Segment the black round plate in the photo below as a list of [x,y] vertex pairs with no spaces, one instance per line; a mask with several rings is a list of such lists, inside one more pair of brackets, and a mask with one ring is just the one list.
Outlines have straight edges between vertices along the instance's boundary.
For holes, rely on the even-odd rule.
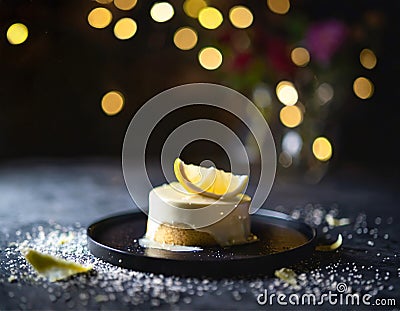
[[260,240],[250,244],[227,247],[206,247],[201,251],[179,252],[141,247],[137,241],[145,234],[147,216],[141,212],[127,213],[109,217],[94,223],[88,227],[88,246],[91,253],[103,260],[122,267],[141,271],[173,275],[219,277],[257,275],[269,274],[275,270],[292,264],[308,257],[312,254],[315,244],[316,231],[304,223],[295,220],[285,214],[264,209],[260,209],[257,213],[251,216],[251,230]]

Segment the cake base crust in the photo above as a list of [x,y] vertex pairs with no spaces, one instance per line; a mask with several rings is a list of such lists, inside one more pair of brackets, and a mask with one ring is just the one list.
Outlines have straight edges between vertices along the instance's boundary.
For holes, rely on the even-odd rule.
[[194,246],[214,246],[218,244],[212,236],[208,233],[199,231],[192,229],[177,228],[165,224],[161,224],[156,231],[154,236],[154,240],[159,243],[163,243],[175,245]]

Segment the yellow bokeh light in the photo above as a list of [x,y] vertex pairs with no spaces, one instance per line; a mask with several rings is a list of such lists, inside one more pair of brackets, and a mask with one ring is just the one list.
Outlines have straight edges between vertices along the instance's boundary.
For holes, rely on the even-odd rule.
[[285,14],[289,11],[290,7],[290,3],[289,0],[267,0],[267,4],[270,10],[275,13],[278,14]]
[[166,2],[159,2],[154,4],[150,11],[150,14],[153,20],[160,23],[165,22],[169,20],[173,17],[174,13],[174,9],[172,5],[170,3]]
[[208,7],[204,8],[199,12],[198,19],[200,23],[204,28],[209,29],[215,29],[221,25],[223,21],[223,16],[221,12],[217,9],[213,7]]
[[184,50],[189,50],[193,48],[197,43],[198,39],[197,33],[192,28],[188,27],[183,27],[179,29],[175,32],[174,39],[174,43],[179,49]]
[[279,100],[279,101],[285,105],[290,106],[295,105],[298,100],[298,95],[297,91],[292,83],[288,81],[283,81],[279,82],[276,88],[276,93]]
[[122,94],[120,92],[116,91],[111,91],[106,94],[103,97],[101,102],[101,106],[103,110],[107,115],[111,116],[116,114],[120,112],[122,109],[124,105],[124,98]]
[[314,155],[318,160],[323,161],[328,161],[332,156],[332,146],[328,139],[324,137],[319,137],[314,140],[312,147],[312,150]]
[[302,122],[303,118],[303,114],[301,110],[296,106],[286,106],[281,109],[280,114],[280,119],[283,125],[284,125],[289,128],[293,128],[297,126]]
[[368,49],[363,49],[360,53],[360,62],[364,68],[368,69],[372,69],[376,66],[377,62],[377,59],[375,54],[372,50]]
[[294,64],[300,67],[305,67],[310,61],[310,55],[307,49],[306,49],[302,47],[297,47],[293,49],[291,53],[291,59]]
[[221,52],[217,49],[213,47],[207,47],[202,49],[199,53],[198,58],[200,63],[202,67],[208,70],[214,70],[221,66],[223,58]]
[[133,8],[137,3],[137,0],[114,0],[114,4],[118,9],[123,10],[129,10]]
[[183,5],[184,12],[190,17],[195,18],[197,19],[200,11],[204,8],[207,7],[207,3],[203,0],[186,0]]
[[25,42],[28,36],[28,29],[24,24],[20,23],[15,23],[8,28],[6,36],[10,44],[17,45],[22,43]]
[[373,95],[374,91],[374,86],[372,82],[368,79],[364,77],[359,77],[354,81],[353,86],[353,90],[356,95],[357,96],[362,99],[367,99],[371,97]]
[[136,23],[133,19],[129,18],[123,18],[119,20],[115,23],[114,30],[114,34],[118,39],[122,40],[126,40],[132,38],[135,34],[137,30],[137,25]]
[[96,0],[97,3],[104,4],[108,4],[113,2],[113,0]]
[[111,23],[112,19],[112,14],[108,9],[104,8],[95,8],[89,13],[88,18],[88,22],[92,27],[100,29],[106,27]]
[[253,20],[253,15],[251,11],[247,8],[243,6],[234,6],[229,12],[229,17],[232,24],[234,27],[243,29],[248,27],[252,24]]

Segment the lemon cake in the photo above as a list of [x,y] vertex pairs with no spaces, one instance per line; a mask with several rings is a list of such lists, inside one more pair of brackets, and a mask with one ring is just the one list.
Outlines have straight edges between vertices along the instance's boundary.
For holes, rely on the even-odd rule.
[[148,241],[155,243],[169,250],[171,245],[192,246],[212,246],[217,245],[226,246],[249,243],[258,239],[251,233],[249,211],[251,199],[248,195],[242,193],[248,182],[248,175],[234,175],[212,167],[208,168],[186,164],[178,158],[174,164],[174,173],[179,182],[174,182],[157,187],[151,190],[149,194],[149,210],[146,233],[144,238]]

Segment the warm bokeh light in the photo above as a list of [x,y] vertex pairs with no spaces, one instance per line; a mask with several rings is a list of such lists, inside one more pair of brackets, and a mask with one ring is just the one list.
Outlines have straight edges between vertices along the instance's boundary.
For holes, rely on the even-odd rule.
[[97,3],[102,4],[108,4],[113,2],[113,0],[96,0]]
[[256,86],[254,90],[253,91],[253,96],[252,98],[254,103],[259,107],[264,108],[270,105],[272,101],[271,94],[270,90],[264,85],[261,84],[261,85]]
[[331,158],[332,154],[332,148],[331,144],[327,138],[323,137],[319,137],[314,140],[312,147],[312,150],[314,155],[318,160],[323,161],[327,161]]
[[122,94],[120,92],[116,91],[111,91],[106,94],[103,97],[101,102],[101,106],[103,110],[107,115],[111,116],[116,114],[120,112],[122,109],[124,105],[124,98]]
[[28,36],[28,29],[24,24],[20,23],[15,23],[8,28],[6,35],[9,42],[10,43],[14,45],[17,45],[22,43],[25,42]]
[[138,0],[114,0],[114,4],[118,9],[123,10],[129,10],[133,8],[136,5],[137,1]]
[[200,11],[204,8],[207,7],[207,3],[203,0],[186,0],[183,5],[184,12],[190,17],[195,18],[197,19]]
[[159,2],[154,4],[150,11],[150,14],[153,20],[157,22],[165,22],[169,20],[173,17],[174,13],[174,9],[173,7],[170,3],[166,2]]
[[284,135],[282,142],[282,150],[290,155],[294,157],[298,156],[302,148],[303,144],[302,138],[301,138],[300,134],[293,130],[291,130]]
[[112,14],[108,9],[104,8],[95,8],[89,13],[88,18],[88,22],[92,27],[100,29],[106,27],[111,23],[112,19]]
[[197,43],[198,39],[197,33],[192,28],[188,27],[182,27],[175,32],[174,39],[174,43],[179,49],[184,50],[189,50],[193,48],[194,48]]
[[213,47],[207,47],[202,49],[199,53],[198,58],[200,63],[202,67],[208,70],[214,70],[221,66],[223,58],[221,52],[217,49]]
[[309,51],[305,48],[301,47],[297,47],[293,49],[291,53],[291,59],[294,64],[300,67],[305,67],[310,61],[310,55]]
[[332,86],[330,84],[326,83],[322,83],[317,89],[316,92],[317,96],[320,101],[321,106],[322,105],[332,100],[334,95],[334,90]]
[[279,100],[279,101],[285,105],[290,106],[295,105],[298,100],[298,95],[297,91],[292,83],[288,81],[280,81],[276,87],[276,93]]
[[285,106],[281,109],[280,114],[280,119],[283,125],[287,126],[285,127],[293,128],[297,126],[302,122],[303,118],[303,114],[301,110],[296,106]]
[[267,0],[267,4],[270,10],[275,13],[278,14],[285,14],[289,11],[290,7],[290,3],[289,0]]
[[114,34],[118,39],[122,40],[126,40],[132,38],[135,34],[137,30],[137,25],[136,23],[133,19],[129,18],[123,18],[119,20],[115,23],[114,30]]
[[354,81],[353,86],[353,90],[357,97],[361,98],[362,99],[367,99],[371,97],[373,95],[374,91],[374,86],[372,82],[368,79],[364,77],[359,77]]
[[372,69],[376,66],[377,62],[377,59],[375,54],[372,50],[368,49],[363,49],[360,53],[360,62],[364,68],[368,69]]
[[217,9],[213,7],[208,7],[204,8],[199,12],[198,19],[200,23],[204,28],[209,29],[215,29],[221,25],[223,21],[223,16],[221,12]]
[[229,17],[232,24],[234,26],[237,28],[243,29],[248,27],[252,24],[253,20],[253,15],[251,11],[246,7],[242,6],[236,6],[232,8],[231,8],[229,12]]

